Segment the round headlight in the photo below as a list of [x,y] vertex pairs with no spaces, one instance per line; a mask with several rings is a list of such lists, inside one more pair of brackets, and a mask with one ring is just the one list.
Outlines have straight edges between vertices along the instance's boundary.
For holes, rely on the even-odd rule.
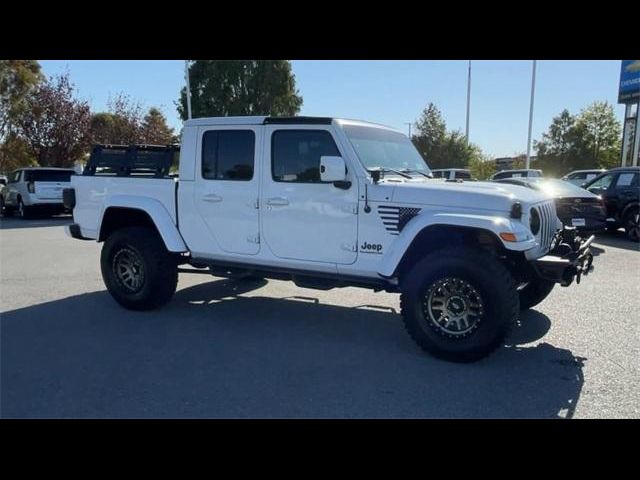
[[539,214],[537,210],[537,209],[532,208],[530,211],[530,224],[531,232],[535,235],[540,231],[540,227],[541,223]]

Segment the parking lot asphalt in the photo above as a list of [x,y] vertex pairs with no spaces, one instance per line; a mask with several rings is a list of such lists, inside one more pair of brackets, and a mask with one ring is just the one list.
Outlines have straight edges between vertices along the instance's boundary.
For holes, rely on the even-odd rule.
[[28,220],[0,219],[0,319],[1,417],[6,418],[499,418],[640,418],[640,254],[638,246],[626,240],[622,233],[600,235],[596,241],[595,271],[579,285],[555,289],[542,304],[523,314],[505,346],[490,357],[474,364],[455,364],[437,360],[422,352],[407,335],[400,320],[398,295],[351,288],[322,291],[303,289],[282,281],[234,281],[202,275],[181,275],[175,300],[158,312],[130,312],[119,307],[105,290],[99,271],[100,244],[66,238],[62,227],[70,218]]

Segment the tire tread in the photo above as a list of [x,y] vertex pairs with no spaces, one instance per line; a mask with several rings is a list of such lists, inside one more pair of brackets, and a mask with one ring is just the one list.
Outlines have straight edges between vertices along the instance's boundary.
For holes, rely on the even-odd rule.
[[520,310],[519,299],[513,277],[507,268],[494,257],[487,252],[477,248],[467,247],[443,247],[424,256],[407,275],[406,282],[415,282],[421,264],[428,264],[437,259],[454,257],[489,273],[496,286],[512,293],[506,296],[506,301],[504,305],[498,305],[501,311],[501,315],[509,317],[510,321],[504,322],[494,339],[490,344],[472,351],[461,353],[451,353],[434,346],[424,335],[411,317],[411,300],[407,292],[403,288],[400,298],[400,307],[404,326],[410,336],[422,349],[439,358],[460,363],[474,362],[489,355],[502,345],[519,315]]
[[[177,262],[175,257],[167,250],[162,240],[156,232],[146,227],[129,227],[114,231],[106,240],[101,257],[101,266],[103,278],[109,291],[117,302],[127,309],[136,310],[150,310],[155,309],[169,302],[172,298],[177,288],[178,278]],[[121,293],[118,288],[113,286],[110,278],[111,268],[108,259],[111,248],[120,242],[126,242],[135,247],[145,258],[145,262],[151,261],[147,273],[150,277],[151,284],[145,297],[138,299],[133,299]]]

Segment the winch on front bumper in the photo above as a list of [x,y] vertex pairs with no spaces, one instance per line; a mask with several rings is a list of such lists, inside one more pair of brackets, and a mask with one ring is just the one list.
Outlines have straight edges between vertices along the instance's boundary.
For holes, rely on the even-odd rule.
[[564,286],[569,286],[576,278],[576,283],[580,283],[582,275],[586,275],[592,271],[593,255],[589,248],[595,237],[593,234],[586,240],[579,236],[575,227],[565,227],[556,233],[551,243],[551,248],[548,254],[534,261],[533,266],[540,277],[558,283]]

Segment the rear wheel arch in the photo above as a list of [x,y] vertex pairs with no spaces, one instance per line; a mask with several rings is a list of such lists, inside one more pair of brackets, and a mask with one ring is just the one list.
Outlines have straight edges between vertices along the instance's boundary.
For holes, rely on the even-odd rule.
[[105,211],[102,218],[99,235],[97,240],[100,242],[106,241],[113,233],[121,229],[131,227],[145,227],[155,232],[156,236],[162,237],[155,223],[149,214],[142,209],[126,207],[108,207]]

